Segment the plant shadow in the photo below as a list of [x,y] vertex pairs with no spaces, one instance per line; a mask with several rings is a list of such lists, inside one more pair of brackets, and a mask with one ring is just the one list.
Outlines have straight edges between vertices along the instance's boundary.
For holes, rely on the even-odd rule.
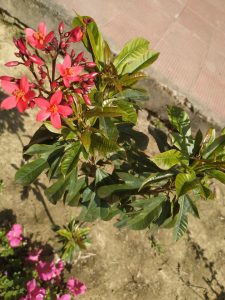
[[[5,131],[7,131],[11,133],[17,133],[18,131],[19,130],[24,132],[25,131],[24,124],[24,117],[29,115],[26,113],[22,114],[17,111],[16,109],[11,109],[13,110],[0,110],[0,134],[1,134]],[[0,102],[5,98],[8,96],[2,92],[0,92]]]

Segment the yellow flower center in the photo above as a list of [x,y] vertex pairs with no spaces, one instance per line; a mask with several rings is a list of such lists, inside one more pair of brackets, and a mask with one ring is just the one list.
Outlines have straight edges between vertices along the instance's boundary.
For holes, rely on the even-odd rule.
[[66,68],[65,70],[65,74],[66,76],[70,76],[74,74],[74,71],[72,67],[70,68]]
[[45,36],[40,32],[35,32],[33,35],[34,38],[39,41],[39,42],[42,46],[44,43]]
[[20,99],[24,101],[25,102],[26,101],[24,97],[25,96],[25,92],[19,89],[17,91],[16,89],[13,93],[13,94],[16,98],[18,102]]
[[58,110],[58,108],[56,104],[52,105],[50,108],[50,112],[52,113],[56,113]]

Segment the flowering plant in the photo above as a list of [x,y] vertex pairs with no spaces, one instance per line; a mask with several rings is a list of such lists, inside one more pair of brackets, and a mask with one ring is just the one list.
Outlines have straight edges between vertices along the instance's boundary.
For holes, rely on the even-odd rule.
[[[61,22],[58,28],[59,40],[53,32],[47,33],[45,25],[40,22],[38,30],[26,29],[26,41],[22,39],[14,40],[19,51],[16,55],[23,61],[12,61],[5,64],[10,67],[23,64],[28,67],[34,78],[35,82],[30,83],[26,77],[19,79],[6,76],[1,77],[2,88],[11,95],[2,102],[1,107],[7,109],[15,107],[22,112],[28,108],[40,107],[36,120],[43,123],[24,150],[24,159],[33,161],[24,164],[16,174],[16,181],[28,186],[44,171],[52,183],[45,191],[45,195],[54,205],[61,199],[68,205],[82,207],[78,220],[91,222],[98,218],[109,220],[117,215],[119,219],[115,226],[121,227],[125,226],[138,230],[148,228],[173,227],[175,240],[179,239],[187,229],[187,213],[199,216],[196,203],[199,198],[207,199],[214,196],[209,184],[212,177],[225,184],[225,130],[217,137],[214,129],[210,129],[204,139],[201,130],[194,137],[191,131],[190,119],[186,112],[177,107],[168,107],[168,114],[170,125],[168,140],[158,141],[162,152],[152,158],[148,157],[140,146],[145,135],[133,129],[137,119],[137,111],[141,102],[148,99],[145,91],[137,87],[137,82],[147,76],[141,70],[155,61],[159,54],[149,49],[149,42],[142,38],[137,38],[127,43],[117,56],[113,54],[92,18],[77,16],[73,21],[74,28],[64,33],[64,26]],[[71,46],[78,42],[82,42],[92,60],[86,58],[84,51],[77,55]],[[51,58],[49,66],[45,57]],[[64,253],[68,257],[73,254]]]
[[37,300],[45,299],[58,300],[73,300],[79,295],[84,294],[86,290],[86,286],[76,278],[72,277],[65,281],[64,276],[66,268],[66,264],[60,259],[50,259],[46,256],[44,248],[23,235],[23,227],[19,224],[14,224],[8,232],[3,227],[0,232],[0,262],[1,266],[0,275],[0,296],[2,299]]

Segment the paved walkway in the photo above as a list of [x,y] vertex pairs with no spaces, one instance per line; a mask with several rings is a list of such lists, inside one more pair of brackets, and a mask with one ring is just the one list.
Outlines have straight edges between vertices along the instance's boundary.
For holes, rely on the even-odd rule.
[[75,0],[54,0],[58,4],[63,6],[73,16],[73,8],[81,14],[90,15],[94,17],[98,23],[105,37],[114,45],[117,50],[128,40],[137,36],[142,36],[150,40],[152,47],[161,52],[159,59],[152,67],[154,71],[162,81],[186,94],[204,111],[213,116],[216,120],[225,125],[225,111],[224,107],[225,99],[225,0]]

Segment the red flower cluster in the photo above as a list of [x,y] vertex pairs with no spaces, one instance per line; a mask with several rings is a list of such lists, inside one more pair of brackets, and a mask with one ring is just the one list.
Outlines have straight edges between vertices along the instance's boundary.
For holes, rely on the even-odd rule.
[[[66,118],[75,113],[72,108],[75,96],[79,95],[86,105],[91,105],[91,101],[89,97],[90,90],[94,87],[94,80],[98,73],[95,71],[96,63],[87,61],[84,55],[84,51],[76,55],[74,49],[68,51],[72,43],[80,42],[83,38],[84,33],[83,28],[78,26],[68,32],[64,32],[64,25],[62,21],[58,27],[59,37],[58,39],[53,31],[47,33],[46,25],[43,22],[39,24],[37,32],[30,28],[25,28],[25,38],[14,39],[14,43],[18,50],[15,54],[21,61],[11,61],[4,64],[9,67],[14,67],[19,65],[23,65],[30,69],[35,81],[30,83],[25,75],[19,79],[8,76],[0,76],[1,84],[4,91],[11,95],[3,100],[0,107],[3,109],[11,109],[16,107],[21,113],[29,108],[33,108],[36,104],[41,110],[37,115],[37,121],[43,121],[49,119],[55,128],[60,129],[62,125],[61,118]],[[64,58],[62,63],[57,63],[57,60],[61,54]],[[48,65],[46,55],[51,59],[51,66]]]

